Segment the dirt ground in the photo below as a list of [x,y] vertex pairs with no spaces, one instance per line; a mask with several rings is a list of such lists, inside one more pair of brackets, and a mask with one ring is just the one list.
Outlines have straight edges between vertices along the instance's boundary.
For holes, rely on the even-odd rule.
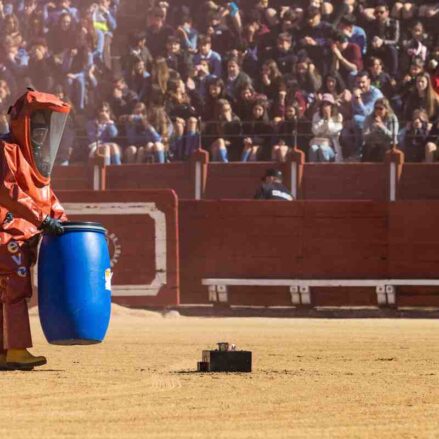
[[[226,438],[363,437],[386,438],[439,437],[439,322],[434,320],[388,320],[374,319],[352,320],[231,318],[220,319],[183,317],[164,318],[159,314],[116,307],[106,339],[102,344],[93,346],[61,347],[48,345],[43,337],[37,316],[33,316],[34,353],[48,356],[48,365],[31,372],[0,372],[0,437],[5,438],[171,438]],[[254,372],[250,374],[200,374],[195,372],[202,349],[214,348],[217,341],[231,341],[241,348],[253,351]]]

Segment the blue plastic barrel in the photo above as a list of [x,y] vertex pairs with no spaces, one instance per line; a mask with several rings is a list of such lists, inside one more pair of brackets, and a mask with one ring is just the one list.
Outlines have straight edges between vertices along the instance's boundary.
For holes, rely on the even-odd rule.
[[49,343],[60,345],[96,344],[104,339],[109,324],[111,309],[111,275],[110,260],[104,227],[97,223],[85,222],[64,222],[65,233],[59,236],[44,235],[41,244],[38,265],[38,296],[40,321],[45,335]]

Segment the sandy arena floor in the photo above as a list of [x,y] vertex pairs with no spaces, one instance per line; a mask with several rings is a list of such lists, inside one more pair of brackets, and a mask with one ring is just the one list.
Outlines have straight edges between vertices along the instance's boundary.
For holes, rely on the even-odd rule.
[[[232,438],[361,437],[386,438],[439,437],[439,320],[371,320],[251,319],[165,318],[153,313],[116,307],[106,341],[100,345],[84,347],[60,347],[48,345],[44,339],[36,316],[32,317],[35,347],[32,352],[47,355],[49,364],[33,372],[0,372],[0,437],[5,438],[162,438]],[[250,374],[200,374],[194,372],[203,348],[214,348],[216,341],[234,341],[240,348],[254,351],[254,372]]]

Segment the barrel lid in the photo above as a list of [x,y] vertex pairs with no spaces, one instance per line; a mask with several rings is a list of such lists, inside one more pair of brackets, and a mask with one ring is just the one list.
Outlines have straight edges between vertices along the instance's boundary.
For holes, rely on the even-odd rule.
[[95,222],[84,222],[66,221],[62,223],[62,224],[66,232],[67,231],[91,231],[95,232],[106,233],[106,229],[100,224]]

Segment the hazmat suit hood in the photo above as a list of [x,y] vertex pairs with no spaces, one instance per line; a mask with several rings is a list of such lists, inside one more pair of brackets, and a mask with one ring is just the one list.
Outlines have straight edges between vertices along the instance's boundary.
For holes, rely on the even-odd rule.
[[35,173],[35,177],[43,184],[48,184],[50,180],[50,176],[55,160],[62,136],[67,118],[70,111],[70,106],[53,95],[30,90],[17,100],[10,110],[10,114],[11,140],[18,144],[24,157]]

